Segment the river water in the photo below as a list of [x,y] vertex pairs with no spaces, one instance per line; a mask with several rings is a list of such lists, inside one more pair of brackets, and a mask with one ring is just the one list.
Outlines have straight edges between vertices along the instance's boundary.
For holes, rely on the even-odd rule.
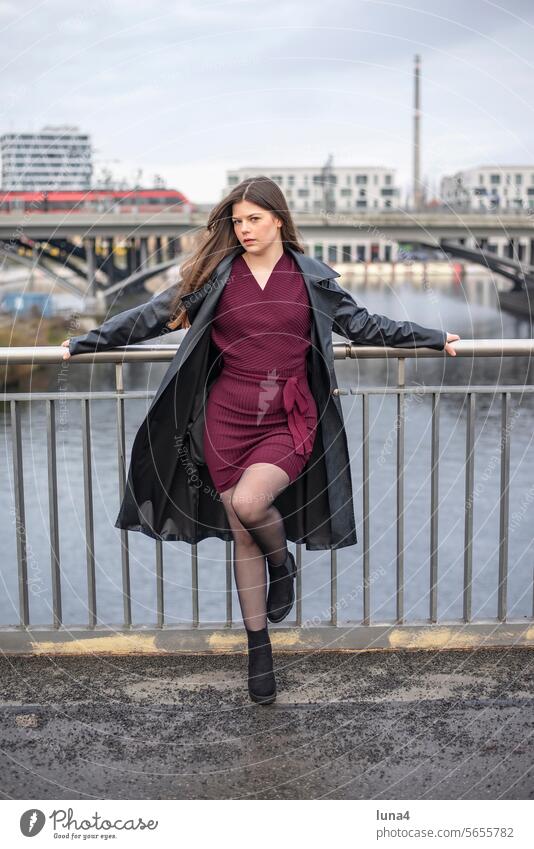
[[[501,313],[491,277],[471,275],[463,285],[438,281],[423,290],[408,279],[392,286],[355,288],[352,293],[369,311],[447,329],[465,338],[530,338],[529,322]],[[396,396],[372,396],[370,407],[370,557],[372,621],[390,621],[395,618],[396,544]],[[439,489],[439,553],[438,616],[443,621],[461,618],[463,589],[466,405],[463,395],[444,394],[441,403]],[[472,617],[495,617],[497,609],[499,517],[501,398],[491,392],[478,398],[475,425],[475,476]],[[406,402],[405,483],[405,621],[427,618],[429,593],[431,397],[418,394]],[[91,412],[98,619],[101,623],[119,625],[122,617],[121,578],[121,534],[114,526],[119,506],[115,401],[93,402]],[[87,593],[80,402],[60,403],[57,438],[63,619],[70,626],[87,622]],[[513,395],[511,407],[511,462],[508,608],[510,619],[532,615],[534,501],[531,395]],[[45,402],[23,404],[22,417],[25,505],[31,623],[46,625],[52,622]],[[362,616],[362,462],[361,395],[341,396],[350,450],[358,544],[338,551],[338,622],[359,620]],[[527,358],[478,360],[448,358],[406,363],[406,383],[431,385],[532,384],[532,365]],[[3,549],[1,572],[0,623],[18,623],[18,600],[11,433],[9,407],[0,410],[2,425],[1,471],[4,484],[0,490]],[[152,625],[156,617],[155,542],[141,533],[129,533],[133,623]],[[200,621],[207,623],[225,620],[225,543],[214,538],[199,543]],[[185,542],[164,544],[165,614],[167,624],[188,623],[191,618],[190,548]],[[310,623],[329,620],[330,552],[303,551],[303,618]],[[33,379],[33,390],[114,389],[114,366],[106,363],[96,368],[70,364],[69,369],[48,368]],[[396,361],[336,361],[339,387],[396,385]],[[168,364],[125,366],[126,388],[155,390]],[[127,454],[149,401],[135,400],[126,404]],[[237,595],[233,590],[234,619],[241,621]]]

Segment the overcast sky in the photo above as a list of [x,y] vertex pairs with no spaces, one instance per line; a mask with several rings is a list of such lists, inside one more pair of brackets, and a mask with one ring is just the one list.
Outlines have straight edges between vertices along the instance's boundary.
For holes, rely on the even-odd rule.
[[40,129],[45,124],[75,124],[92,135],[97,169],[103,165],[132,178],[139,167],[143,170],[143,184],[151,185],[155,173],[199,203],[219,200],[228,167],[322,165],[331,152],[336,166],[382,165],[396,169],[401,187],[409,185],[412,159],[413,57],[418,52],[422,59],[422,172],[434,188],[442,174],[478,164],[534,164],[534,0],[410,0],[406,3],[373,0],[111,0],[81,3],[76,0],[0,0],[1,68],[0,132]]

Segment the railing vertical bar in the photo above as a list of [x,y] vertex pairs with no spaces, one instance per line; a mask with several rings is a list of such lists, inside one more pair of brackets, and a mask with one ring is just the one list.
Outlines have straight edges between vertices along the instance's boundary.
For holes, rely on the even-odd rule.
[[432,393],[432,410],[431,479],[431,496],[430,537],[430,576],[429,617],[431,622],[437,622],[438,584],[438,530],[439,508],[439,433],[440,397],[438,393]]
[[234,552],[235,540],[229,540],[225,542],[226,550],[226,590],[225,594],[226,600],[226,626],[231,628],[232,622],[232,571]]
[[192,595],[192,624],[195,628],[199,625],[199,598],[198,575],[198,544],[194,542],[191,546],[191,573]]
[[465,518],[464,541],[464,577],[463,600],[463,620],[468,623],[471,619],[472,605],[472,556],[473,534],[473,508],[474,486],[474,438],[475,416],[475,393],[467,392],[468,403],[466,429],[466,462],[465,485]]
[[94,627],[97,623],[96,575],[95,564],[94,523],[91,446],[90,399],[82,399],[81,405],[82,442],[83,462],[84,496],[86,556],[87,591],[88,601],[88,627]]
[[[116,408],[118,455],[119,494],[121,503],[124,497],[126,486],[126,459],[125,418],[124,398],[118,394]],[[131,587],[130,576],[128,531],[120,528],[121,536],[121,556],[124,627],[131,627],[132,623],[131,604]],[[116,363],[115,370],[116,393],[124,393],[123,363]]]
[[157,627],[162,628],[165,622],[164,605],[164,583],[163,560],[163,547],[161,539],[156,539],[156,589],[157,621]]
[[12,448],[13,464],[13,478],[15,509],[18,580],[19,606],[19,618],[21,627],[29,626],[29,610],[26,531],[23,473],[23,459],[19,403],[13,399],[10,404],[11,414]]
[[58,502],[57,468],[56,422],[55,411],[55,401],[48,399],[46,403],[47,437],[48,489],[50,544],[52,594],[53,612],[53,626],[58,629],[62,623],[62,609],[61,586],[59,531]]
[[510,393],[503,391],[502,396],[501,421],[501,465],[500,488],[500,521],[499,544],[499,577],[498,600],[498,618],[501,622],[507,619],[507,591],[508,569],[509,501],[510,451]]
[[331,567],[331,613],[330,624],[334,626],[338,624],[337,609],[337,550],[330,547]]
[[295,593],[296,598],[295,599],[296,625],[302,625],[302,549],[303,547],[301,543],[296,543],[296,563],[297,569]]
[[362,465],[363,485],[362,500],[363,518],[362,522],[363,544],[363,614],[362,625],[370,625],[370,506],[370,456],[369,433],[369,394],[364,392],[362,396]]
[[[397,395],[397,515],[396,530],[397,544],[396,567],[396,622],[400,624],[404,618],[404,492],[405,424],[405,403],[404,394],[400,392]],[[398,387],[404,386],[405,380],[405,360],[401,358],[398,362]]]

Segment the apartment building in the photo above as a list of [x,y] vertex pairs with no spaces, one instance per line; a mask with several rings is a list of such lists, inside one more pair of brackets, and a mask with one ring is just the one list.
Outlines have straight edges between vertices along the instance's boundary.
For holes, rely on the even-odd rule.
[[491,210],[510,211],[534,208],[534,166],[486,165],[460,171],[453,175],[444,176],[441,181],[440,194],[442,202],[451,209],[469,211],[482,211]]
[[2,186],[4,190],[21,191],[62,189],[67,190],[82,190],[91,188],[92,172],[92,149],[90,136],[80,131],[78,127],[67,125],[63,126],[45,126],[40,132],[28,132],[6,133],[0,136],[0,152],[2,164]]
[[246,178],[261,175],[267,176],[276,182],[283,191],[292,212],[303,214],[317,214],[323,212],[376,211],[399,208],[400,203],[400,191],[395,182],[395,170],[379,166],[314,168],[298,167],[276,168],[260,166],[227,171],[227,183],[223,194]]

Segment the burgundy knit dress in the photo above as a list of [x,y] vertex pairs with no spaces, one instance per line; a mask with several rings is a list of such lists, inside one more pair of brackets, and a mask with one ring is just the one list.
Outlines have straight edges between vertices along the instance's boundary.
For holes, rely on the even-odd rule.
[[291,482],[300,474],[312,451],[317,423],[317,407],[307,381],[306,354],[311,344],[311,308],[305,282],[299,269],[290,254],[284,252],[277,262],[264,288],[259,285],[241,254],[234,259],[230,276],[218,301],[212,325],[211,338],[223,356],[222,371],[212,385],[206,402],[204,436],[205,460],[216,489],[220,493],[236,484],[246,468],[255,462],[273,463],[286,471]]

